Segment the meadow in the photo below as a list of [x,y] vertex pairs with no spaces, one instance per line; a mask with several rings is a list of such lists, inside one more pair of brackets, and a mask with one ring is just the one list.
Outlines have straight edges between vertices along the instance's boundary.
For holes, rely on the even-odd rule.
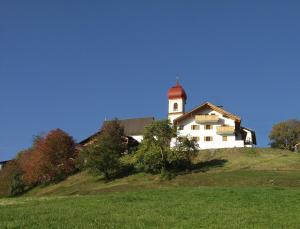
[[0,199],[0,228],[299,228],[300,222],[300,155],[286,151],[269,149],[233,149],[229,150],[204,151],[199,154],[195,161],[195,170],[178,173],[172,180],[162,180],[159,175],[140,173],[133,174],[129,176],[106,182],[101,177],[85,172],[78,173],[59,183],[43,187],[34,188],[21,197]]
[[4,199],[0,200],[0,228],[253,228],[299,228],[300,222],[300,189],[270,188],[230,188],[194,187],[192,188],[163,188],[133,192],[124,192],[100,195],[90,195],[84,196],[24,198]]

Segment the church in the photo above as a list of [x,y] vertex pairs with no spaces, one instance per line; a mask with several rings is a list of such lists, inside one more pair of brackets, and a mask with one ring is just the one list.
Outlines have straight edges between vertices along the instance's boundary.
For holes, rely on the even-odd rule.
[[[177,80],[176,85],[170,88],[168,92],[168,118],[172,124],[177,126],[178,130],[178,136],[193,138],[198,144],[200,149],[234,148],[235,147],[251,147],[256,144],[256,137],[254,131],[241,125],[241,118],[223,109],[222,106],[217,106],[211,103],[206,102],[188,112],[185,111],[185,107],[187,99],[186,92]],[[172,145],[177,144],[173,140]]]
[[[217,106],[211,103],[206,102],[190,111],[185,111],[185,107],[187,99],[186,93],[182,86],[177,81],[175,86],[171,87],[168,92],[168,118],[171,124],[177,127],[179,137],[187,137],[196,141],[198,145],[199,149],[214,149],[223,148],[246,147],[253,147],[256,143],[256,136],[254,131],[241,125],[241,118],[238,116],[224,110],[222,106]],[[143,137],[144,128],[156,119],[153,117],[146,117],[144,118],[138,118],[119,120],[124,129],[125,136],[128,142],[136,142],[137,144],[142,141]],[[94,140],[101,132],[101,130],[80,142],[81,147],[92,143]],[[173,139],[171,143],[171,147],[176,145],[176,139]],[[108,122],[110,121],[105,121],[104,124]]]

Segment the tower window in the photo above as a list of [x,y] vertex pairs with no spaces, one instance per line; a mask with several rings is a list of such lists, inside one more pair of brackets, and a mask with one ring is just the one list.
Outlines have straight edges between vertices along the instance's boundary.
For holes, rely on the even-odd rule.
[[178,103],[174,103],[173,108],[174,111],[177,111],[178,109]]
[[227,136],[223,136],[222,139],[223,141],[227,141],[228,140]]

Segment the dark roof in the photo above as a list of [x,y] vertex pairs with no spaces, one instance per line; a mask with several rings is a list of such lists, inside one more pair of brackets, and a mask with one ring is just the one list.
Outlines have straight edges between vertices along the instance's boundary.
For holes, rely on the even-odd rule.
[[4,165],[11,161],[12,160],[8,160],[4,161],[0,161],[0,165]]
[[[150,124],[154,121],[154,117],[147,117],[143,118],[135,118],[131,119],[117,120],[119,121],[121,126],[124,128],[124,132],[126,136],[139,135],[143,135],[145,126],[149,125]],[[104,125],[110,122],[111,121],[106,121],[102,124]]]
[[[137,118],[118,120],[121,126],[123,126],[124,130],[126,136],[139,135],[143,135],[144,130],[145,126],[149,125],[150,124],[154,121],[154,117],[145,117],[143,118]],[[98,132],[97,132],[85,139],[78,143],[81,145],[83,145],[91,140],[97,136],[100,135],[101,131],[100,129]],[[102,127],[106,124],[112,120],[108,120],[110,121],[104,121]]]

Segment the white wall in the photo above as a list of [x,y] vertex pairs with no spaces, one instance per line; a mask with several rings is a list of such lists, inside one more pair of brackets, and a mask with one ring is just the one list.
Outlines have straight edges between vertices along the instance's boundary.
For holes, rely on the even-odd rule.
[[143,135],[132,135],[134,136],[130,136],[140,143],[143,139]]
[[[250,130],[244,129],[242,130],[245,131],[247,133],[246,136],[245,140],[248,141],[253,142],[252,136],[252,132]],[[251,147],[254,145],[252,144],[248,145],[250,144],[246,145],[247,147]]]
[[[225,117],[221,114],[211,109],[207,109],[200,112],[197,114],[211,114],[213,113],[220,117],[220,121],[217,123],[206,123],[212,125],[212,130],[205,130],[205,124],[199,124],[195,122],[195,116],[184,120],[178,124],[184,126],[184,130],[178,130],[178,136],[197,137],[201,139],[197,142],[200,149],[206,149],[227,148],[240,147],[244,147],[244,142],[241,138],[237,137],[233,134],[231,135],[227,135],[227,141],[223,141],[222,135],[217,135],[217,127],[225,124],[229,126],[235,126],[235,121],[231,119]],[[206,142],[204,139],[205,136],[209,136],[213,137],[213,141]],[[199,125],[201,129],[197,130],[192,130],[191,127],[193,125]],[[172,144],[173,147],[175,143],[173,139]]]

